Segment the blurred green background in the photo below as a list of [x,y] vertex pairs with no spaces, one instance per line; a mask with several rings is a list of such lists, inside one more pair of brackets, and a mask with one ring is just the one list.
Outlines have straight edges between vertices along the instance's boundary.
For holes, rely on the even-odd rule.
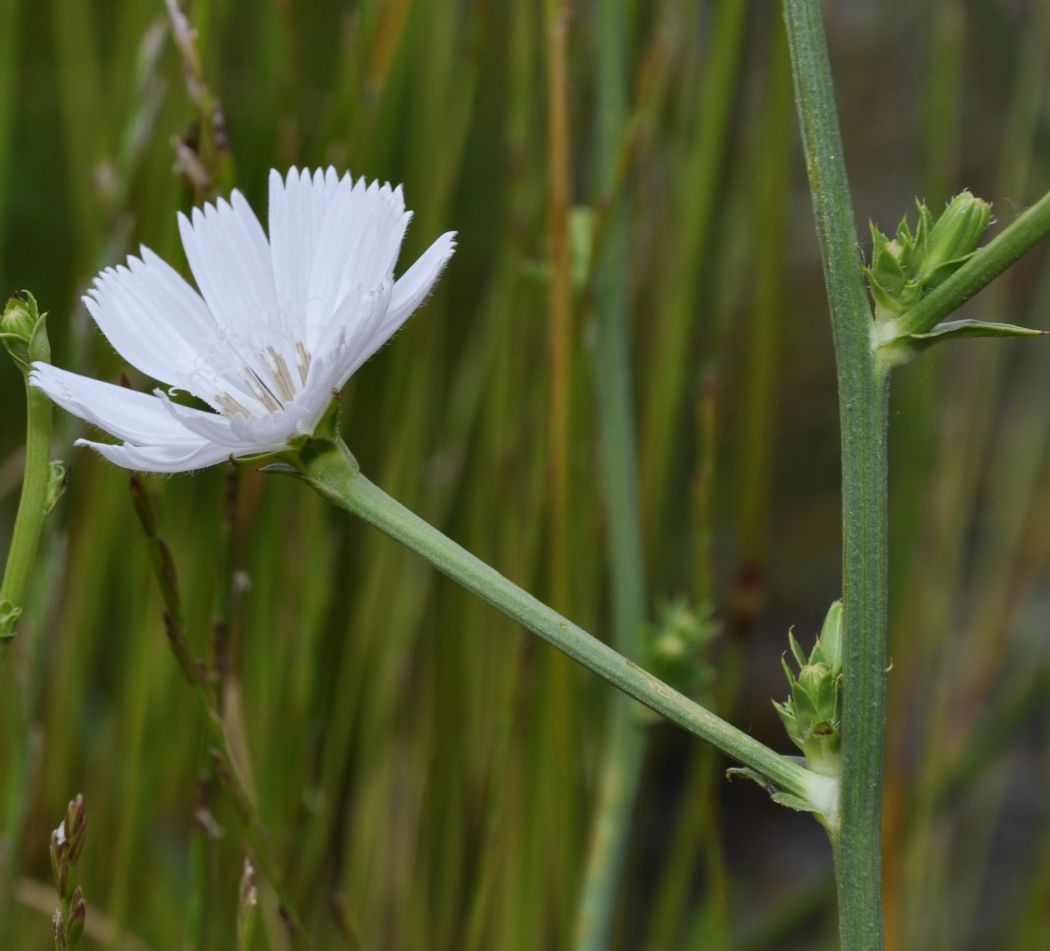
[[[189,78],[161,0],[0,0],[0,290],[32,289],[49,317],[56,364],[115,380],[124,370],[77,302],[93,274],[143,243],[183,267],[174,212],[236,184],[263,213],[268,168],[328,164],[403,184],[415,216],[401,261],[410,261],[442,230],[459,230],[459,249],[432,300],[354,379],[343,398],[345,435],[369,477],[508,575],[594,632],[610,631],[611,557],[596,393],[610,370],[594,329],[607,308],[629,315],[649,613],[671,596],[713,612],[719,626],[705,702],[777,749],[789,748],[769,699],[787,692],[778,661],[791,624],[807,647],[839,585],[838,431],[831,343],[777,3],[767,0],[601,2],[541,0],[203,0],[185,9],[198,31],[199,76]],[[148,481],[177,568],[196,652],[208,655],[217,617],[226,620],[225,717],[276,851],[319,948],[552,950],[570,946],[612,690],[455,587],[397,546],[289,481],[219,470]],[[1041,342],[973,342],[940,347],[897,375],[892,405],[892,657],[885,860],[888,937],[891,949],[1050,949],[1049,717],[1050,681],[1050,353]],[[50,948],[48,837],[74,793],[85,794],[90,825],[81,876],[89,905],[89,948],[232,948],[244,841],[210,766],[200,713],[166,643],[156,587],[124,473],[71,446],[80,424],[61,415],[55,452],[70,463],[70,489],[49,521],[31,605],[0,689],[0,946]],[[840,0],[825,5],[857,216],[892,228],[920,195],[935,209],[963,186],[992,201],[999,222],[1010,222],[1050,181],[1050,5],[1040,0]],[[615,926],[618,949],[832,948],[834,909],[827,841],[813,819],[774,807],[757,786],[723,781],[724,762],[683,732],[652,725]],[[1050,327],[1050,256],[1040,250],[969,305],[970,315]],[[23,401],[17,372],[0,374],[0,537],[8,538],[21,474]],[[263,888],[256,948],[288,946],[270,894]]]

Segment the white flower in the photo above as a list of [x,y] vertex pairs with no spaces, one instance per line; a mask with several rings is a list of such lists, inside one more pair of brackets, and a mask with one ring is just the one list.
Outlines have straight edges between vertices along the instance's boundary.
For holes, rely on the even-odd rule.
[[454,233],[445,233],[395,282],[393,271],[411,214],[405,210],[402,189],[341,177],[332,169],[310,173],[293,169],[284,178],[272,170],[269,185],[269,240],[241,193],[179,217],[180,236],[200,294],[149,248],[98,275],[84,302],[103,334],[127,362],[174,390],[185,391],[209,405],[214,413],[178,404],[159,388],[151,396],[39,363],[34,363],[30,380],[65,409],[123,441],[120,446],[77,439],[124,468],[160,472],[189,471],[225,460],[279,450],[296,437],[310,434],[347,380],[403,323],[427,296],[455,248]]

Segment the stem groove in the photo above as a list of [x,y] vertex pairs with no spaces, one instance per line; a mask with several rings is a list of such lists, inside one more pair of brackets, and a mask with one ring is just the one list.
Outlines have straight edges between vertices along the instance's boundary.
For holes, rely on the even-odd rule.
[[832,837],[839,903],[840,941],[844,951],[870,951],[883,948],[880,829],[885,727],[887,571],[887,395],[885,375],[877,368],[871,349],[871,313],[865,285],[835,103],[820,0],[786,0],[784,5],[798,111],[831,315],[836,358],[842,438],[843,532],[843,683],[841,827]]

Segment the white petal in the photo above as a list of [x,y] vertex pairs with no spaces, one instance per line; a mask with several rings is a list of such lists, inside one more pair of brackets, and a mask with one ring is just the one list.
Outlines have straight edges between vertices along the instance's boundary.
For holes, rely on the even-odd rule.
[[378,333],[386,317],[393,283],[387,281],[379,289],[363,295],[351,294],[345,298],[329,322],[317,344],[317,351],[328,359],[311,365],[306,387],[309,392],[321,387],[328,395],[342,388],[351,374],[375,348],[368,349]]
[[391,276],[411,214],[405,211],[401,189],[375,183],[367,186],[362,178],[350,191],[340,190],[330,205],[323,221],[309,281],[307,322],[309,346],[313,347],[328,321],[348,294],[366,293],[376,289]]
[[174,383],[179,374],[193,367],[197,357],[193,339],[206,329],[210,319],[204,303],[197,294],[155,255],[143,248],[143,261],[129,256],[127,266],[106,269],[100,273],[83,301],[100,329],[120,355],[130,364],[163,383]]
[[344,367],[339,387],[341,388],[354,372],[379,349],[403,324],[419,306],[430,292],[455,249],[455,232],[448,232],[437,239],[393,286],[389,304],[380,320],[376,323],[367,336],[359,341],[350,360]]
[[[59,406],[116,437],[140,445],[158,443],[187,446],[198,443],[199,439],[165,410],[163,404],[155,397],[60,369],[51,365],[37,362],[33,364],[29,382],[43,391]],[[187,411],[204,416],[212,415],[195,410]]]
[[129,268],[141,288],[142,293],[150,298],[160,316],[171,324],[180,337],[193,347],[202,336],[215,336],[215,321],[204,301],[194,288],[171,266],[146,246],[140,246],[141,260],[131,256],[128,260]]
[[91,447],[109,461],[126,469],[149,472],[168,473],[190,471],[211,466],[230,458],[230,449],[220,446],[200,440],[191,447],[180,445],[153,445],[141,446],[104,444],[81,439],[76,441],[75,445]]
[[429,294],[456,248],[456,232],[447,232],[438,238],[395,283],[389,309],[388,320],[392,327],[387,335],[391,335],[423,301]]
[[261,417],[237,417],[230,421],[232,430],[245,444],[253,446],[253,452],[264,452],[275,451],[284,447],[294,438],[312,433],[317,420],[313,420],[307,427],[303,405],[298,402],[277,412]]
[[349,191],[353,184],[346,175],[341,180],[333,167],[323,170],[310,171],[292,168],[284,179],[276,170],[271,170],[269,178],[269,236],[275,287],[279,305],[299,330],[299,338],[305,340],[305,328],[308,286],[325,213],[339,190]]
[[218,394],[229,393],[254,411],[262,407],[246,387],[239,368],[243,361],[223,337],[203,299],[179,274],[152,251],[143,246],[140,258],[129,256],[126,266],[106,269],[96,277],[93,288],[83,300],[102,332],[126,361],[157,380],[186,390],[215,406]]
[[157,390],[156,397],[169,418],[197,438],[226,447],[229,452],[242,452],[253,448],[231,432],[231,420],[221,414],[204,412],[175,403],[163,391]]
[[179,213],[179,228],[187,258],[199,288],[220,329],[243,358],[247,356],[243,348],[260,349],[279,338],[284,319],[278,309],[269,244],[257,218],[240,192],[235,190],[230,201],[220,200],[217,204],[193,209],[192,222],[183,214]]
[[201,413],[170,401],[164,393],[157,392],[166,410],[189,430],[206,440],[225,447],[236,457],[273,451],[284,448],[293,438],[311,433],[332,398],[330,390],[319,396],[305,387],[294,401],[275,411],[258,416],[234,415],[228,418],[217,414]]

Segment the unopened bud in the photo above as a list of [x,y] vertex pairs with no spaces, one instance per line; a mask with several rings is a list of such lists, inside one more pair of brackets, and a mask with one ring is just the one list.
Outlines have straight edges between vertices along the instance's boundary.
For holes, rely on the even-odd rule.
[[793,635],[788,633],[791,652],[800,669],[796,678],[785,657],[782,662],[790,690],[787,700],[782,703],[773,702],[790,738],[803,752],[811,769],[827,775],[837,775],[840,743],[839,729],[841,714],[841,603],[835,602],[830,608],[821,633],[807,657]]
[[56,951],[67,951],[68,945],[64,919],[61,909],[55,911],[52,917],[53,937]]
[[62,867],[65,861],[66,854],[66,847],[64,833],[64,829],[61,824],[59,828],[53,831],[50,838],[49,851],[53,879],[58,887],[60,881]]
[[78,794],[68,805],[65,822],[66,834],[69,840],[69,858],[70,864],[76,864],[80,856],[86,836],[86,813],[82,794]]
[[49,466],[49,475],[44,507],[44,515],[51,513],[68,486],[68,471],[65,463],[60,460],[52,460]]
[[695,696],[701,693],[712,677],[712,670],[704,652],[718,632],[718,627],[708,607],[695,608],[683,599],[673,599],[659,606],[657,621],[644,629],[643,637],[645,666],[657,676],[687,695]]
[[0,602],[0,640],[10,639],[14,636],[17,623],[23,610],[6,599]]
[[64,858],[60,861],[56,883],[56,889],[60,899],[65,899],[68,893],[70,867],[67,860]]
[[952,200],[930,231],[921,262],[920,280],[927,290],[937,286],[959,267],[976,249],[991,220],[991,207],[989,203],[974,196],[970,191],[963,191]]
[[4,333],[11,334],[27,342],[31,339],[39,317],[37,305],[34,296],[25,290],[14,294],[10,297],[5,307],[2,318],[2,329]]
[[820,663],[805,666],[800,670],[797,680],[800,687],[810,695],[816,697],[824,683],[829,679],[831,672],[827,665]]
[[73,949],[77,948],[83,935],[86,921],[86,906],[81,889],[78,887],[74,892],[71,898],[70,909],[66,922],[66,936],[68,948]]
[[954,197],[936,222],[926,203],[916,201],[918,220],[914,232],[906,219],[901,221],[893,238],[883,234],[875,225],[871,225],[872,247],[870,265],[865,269],[876,308],[876,318],[885,322],[904,314],[966,262],[975,251],[990,221],[991,206],[967,190]]
[[45,314],[40,313],[35,299],[29,291],[20,291],[11,296],[6,305],[0,321],[0,337],[14,359],[26,370],[33,361],[40,360],[46,361],[50,359],[50,349],[45,327]]

